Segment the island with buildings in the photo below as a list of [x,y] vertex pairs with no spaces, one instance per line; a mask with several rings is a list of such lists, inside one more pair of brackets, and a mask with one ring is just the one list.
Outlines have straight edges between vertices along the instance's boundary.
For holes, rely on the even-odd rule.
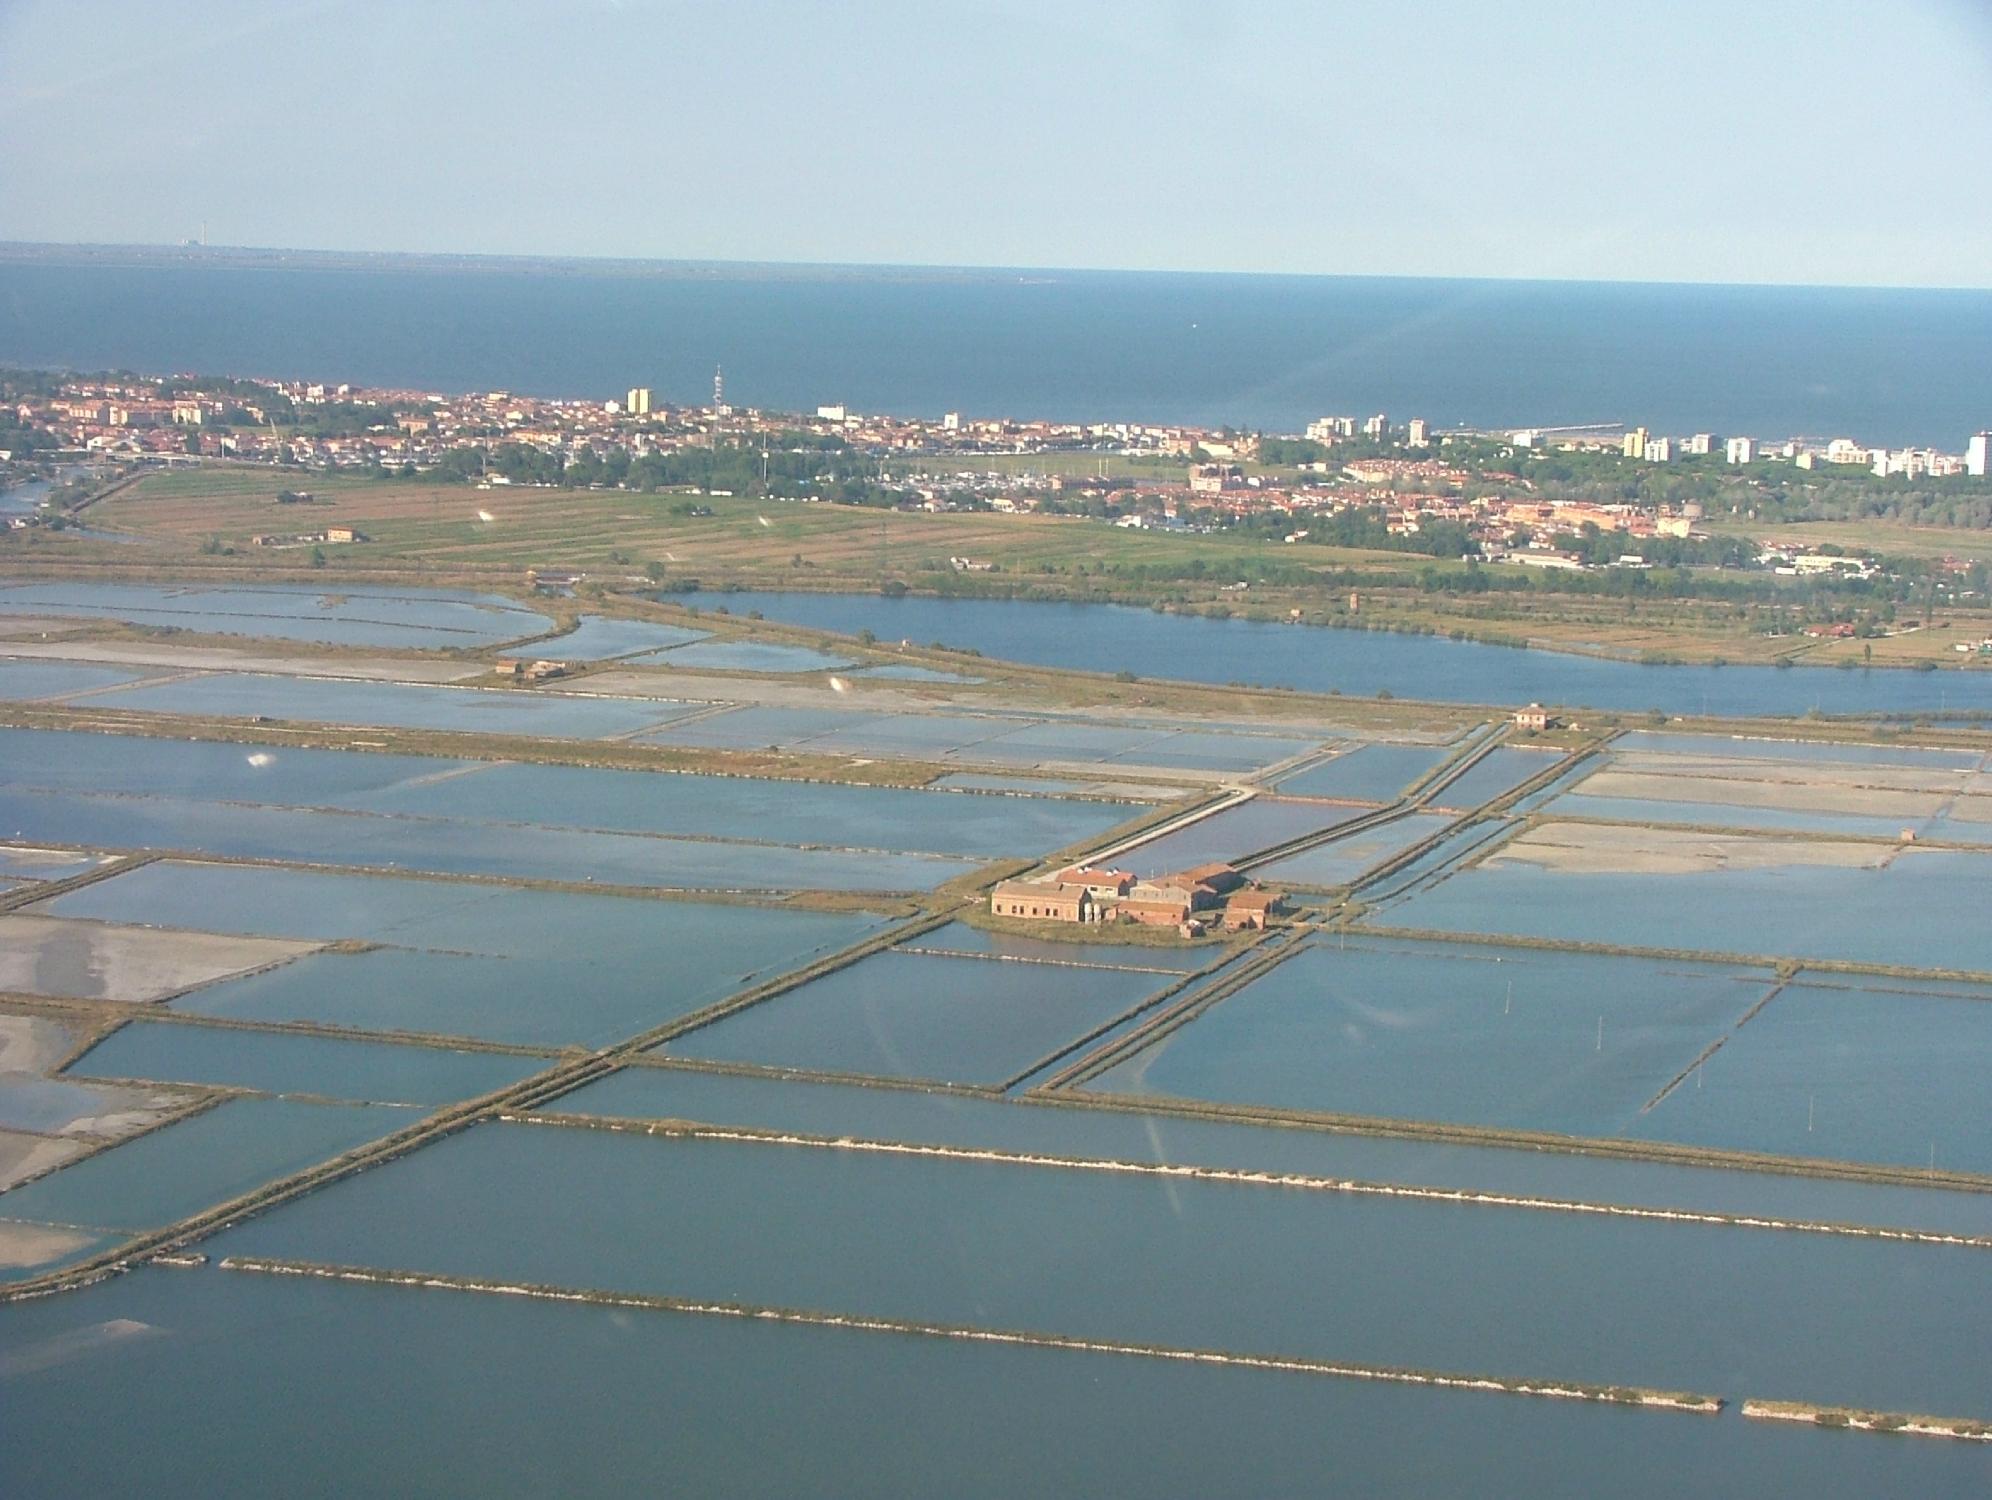
[[1003,880],[990,892],[990,914],[1025,921],[1073,924],[1109,924],[1119,922],[1174,929],[1183,937],[1199,937],[1210,931],[1264,931],[1269,919],[1287,909],[1284,894],[1262,887],[1225,862],[1211,862],[1181,871],[1142,879],[1123,869],[1071,866],[1044,878]]

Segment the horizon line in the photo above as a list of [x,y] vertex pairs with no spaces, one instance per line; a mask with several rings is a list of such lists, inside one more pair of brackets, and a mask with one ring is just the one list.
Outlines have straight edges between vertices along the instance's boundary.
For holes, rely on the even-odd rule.
[[824,260],[687,257],[463,250],[344,249],[296,246],[144,241],[64,241],[0,238],[0,261],[18,257],[17,252],[115,253],[186,256],[302,256],[359,261],[489,262],[496,266],[554,265],[610,273],[644,268],[715,271],[731,269],[776,273],[902,274],[990,278],[1014,276],[1141,276],[1323,281],[1387,281],[1531,285],[1621,286],[1802,291],[1992,293],[1992,284],[1974,285],[1865,282],[1789,282],[1754,280],[1635,277],[1415,273],[1364,271],[1291,271]]

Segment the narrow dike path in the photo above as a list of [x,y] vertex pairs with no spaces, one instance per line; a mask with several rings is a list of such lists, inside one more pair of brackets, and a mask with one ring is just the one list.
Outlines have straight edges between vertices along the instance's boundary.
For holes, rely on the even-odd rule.
[[218,1262],[222,1270],[572,1302],[604,1307],[746,1319],[799,1325],[992,1343],[1555,1399],[1580,1400],[1709,1415],[1721,1412],[1723,1399],[1698,1393],[1560,1380],[1505,1377],[1433,1371],[1309,1357],[1225,1351],[918,1320],[507,1281],[468,1276],[378,1269],[267,1257],[236,1256]]

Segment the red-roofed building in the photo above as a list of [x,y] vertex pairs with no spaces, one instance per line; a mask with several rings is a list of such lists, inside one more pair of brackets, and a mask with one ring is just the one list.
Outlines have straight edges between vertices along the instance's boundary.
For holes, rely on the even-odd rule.
[[1094,867],[1073,867],[1057,874],[1053,880],[1059,887],[1083,889],[1097,900],[1117,900],[1126,896],[1135,882],[1135,877],[1128,872]]

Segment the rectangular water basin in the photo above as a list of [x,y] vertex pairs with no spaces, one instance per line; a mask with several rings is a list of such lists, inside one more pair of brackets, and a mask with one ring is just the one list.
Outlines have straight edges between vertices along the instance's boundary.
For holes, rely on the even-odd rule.
[[1992,1412],[1981,1254],[1872,1240],[1679,1225],[1109,1172],[516,1124],[480,1126],[232,1228],[213,1241],[214,1253],[271,1255],[1176,1345],[1357,1360],[1412,1368],[1550,1377],[1974,1415]]
[[1353,747],[1320,764],[1283,778],[1278,787],[1285,796],[1379,803],[1389,803],[1455,753],[1452,747],[1374,743]]
[[803,1069],[987,1085],[1001,1083],[1123,1013],[1172,982],[1166,975],[892,951],[868,957],[666,1044],[672,1056]]
[[1640,1110],[1770,990],[1770,970],[1459,944],[1413,944],[1366,940],[1308,947],[1088,1084],[1090,1090],[1317,1112],[1596,1136],[1615,1135],[1638,1119]]
[[1324,888],[1350,884],[1377,866],[1442,831],[1454,820],[1450,814],[1413,813],[1255,869],[1254,875],[1269,883],[1287,883]]
[[69,695],[134,682],[149,674],[140,669],[24,659],[0,659],[0,700],[21,701],[64,698]]
[[593,739],[630,734],[695,710],[668,700],[629,699],[502,688],[475,688],[226,672],[94,694],[90,702],[111,708],[183,715],[214,716],[567,739]]
[[1672,1163],[1237,1121],[1141,1108],[1090,1093],[990,1098],[956,1091],[721,1072],[689,1066],[632,1066],[544,1105],[551,1112],[646,1120],[677,1119],[717,1126],[1008,1151],[1032,1155],[1263,1172],[1672,1210],[1898,1227],[1976,1236],[1992,1236],[1992,1194]]
[[100,1230],[136,1232],[167,1225],[417,1122],[420,1112],[404,1107],[319,1104],[268,1098],[237,1098],[99,1152],[0,1196],[0,1216]]
[[1992,1116],[1984,1106],[1985,1059],[1992,1054],[1992,990],[1958,993],[1924,990],[1906,981],[1821,976],[1789,985],[1700,1068],[1632,1127],[1632,1133],[1650,1138],[1769,1153],[1992,1174]]
[[1259,797],[1201,818],[1188,825],[1123,852],[1112,863],[1145,878],[1216,862],[1233,863],[1266,849],[1310,834],[1319,833],[1367,815],[1367,810],[1271,797]]
[[248,1089],[279,1095],[301,1094],[357,1102],[414,1105],[441,1105],[490,1093],[550,1066],[548,1059],[420,1046],[400,1046],[305,1034],[181,1024],[133,1022],[112,1033],[66,1070],[68,1076],[136,1079]]

